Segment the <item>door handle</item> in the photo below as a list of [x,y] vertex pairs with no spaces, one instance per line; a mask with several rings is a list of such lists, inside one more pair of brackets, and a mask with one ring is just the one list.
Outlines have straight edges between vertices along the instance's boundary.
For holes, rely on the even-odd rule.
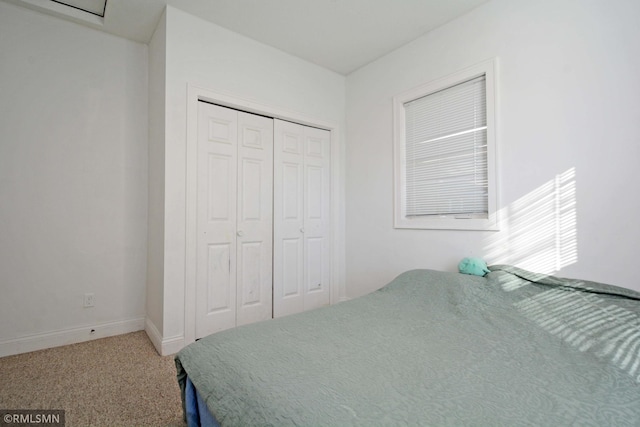
[[237,236],[240,237],[241,237],[245,234],[244,233],[242,230],[238,230],[237,232]]
[[300,232],[304,234],[305,232],[305,230],[302,226],[300,229]]

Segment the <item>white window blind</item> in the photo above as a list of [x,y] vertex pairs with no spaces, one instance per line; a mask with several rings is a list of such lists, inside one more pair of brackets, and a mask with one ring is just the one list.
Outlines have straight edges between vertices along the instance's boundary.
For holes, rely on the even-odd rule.
[[485,74],[417,99],[404,103],[405,115],[405,179],[405,217],[432,216],[449,216],[455,218],[486,218],[488,214],[487,114]]

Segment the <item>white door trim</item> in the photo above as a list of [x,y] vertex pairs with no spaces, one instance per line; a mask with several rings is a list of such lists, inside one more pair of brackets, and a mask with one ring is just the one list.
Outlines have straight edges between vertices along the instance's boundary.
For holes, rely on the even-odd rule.
[[341,142],[339,137],[340,131],[338,124],[317,119],[278,107],[262,104],[233,95],[220,93],[188,82],[187,87],[186,170],[185,235],[185,310],[184,314],[185,336],[184,346],[195,341],[196,257],[197,227],[197,169],[198,101],[204,101],[248,112],[319,128],[325,129],[331,132],[331,236],[330,240],[331,252],[331,304],[338,302],[344,293],[340,282],[342,263],[340,257],[342,252],[340,246],[342,239],[339,232],[341,225],[341,210],[340,195],[342,194],[340,176]]

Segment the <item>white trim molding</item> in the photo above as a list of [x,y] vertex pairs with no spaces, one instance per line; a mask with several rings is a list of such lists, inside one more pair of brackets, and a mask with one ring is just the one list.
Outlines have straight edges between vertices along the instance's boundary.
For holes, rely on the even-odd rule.
[[24,353],[77,343],[133,332],[144,330],[145,322],[144,316],[136,318],[71,328],[30,335],[0,342],[0,357]]

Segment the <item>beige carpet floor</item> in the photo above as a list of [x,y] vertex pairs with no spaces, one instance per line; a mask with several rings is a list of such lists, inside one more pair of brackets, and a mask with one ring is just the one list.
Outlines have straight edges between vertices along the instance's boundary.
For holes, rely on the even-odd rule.
[[0,358],[0,409],[65,409],[66,426],[184,426],[178,384],[173,356],[159,356],[144,331],[18,355]]

